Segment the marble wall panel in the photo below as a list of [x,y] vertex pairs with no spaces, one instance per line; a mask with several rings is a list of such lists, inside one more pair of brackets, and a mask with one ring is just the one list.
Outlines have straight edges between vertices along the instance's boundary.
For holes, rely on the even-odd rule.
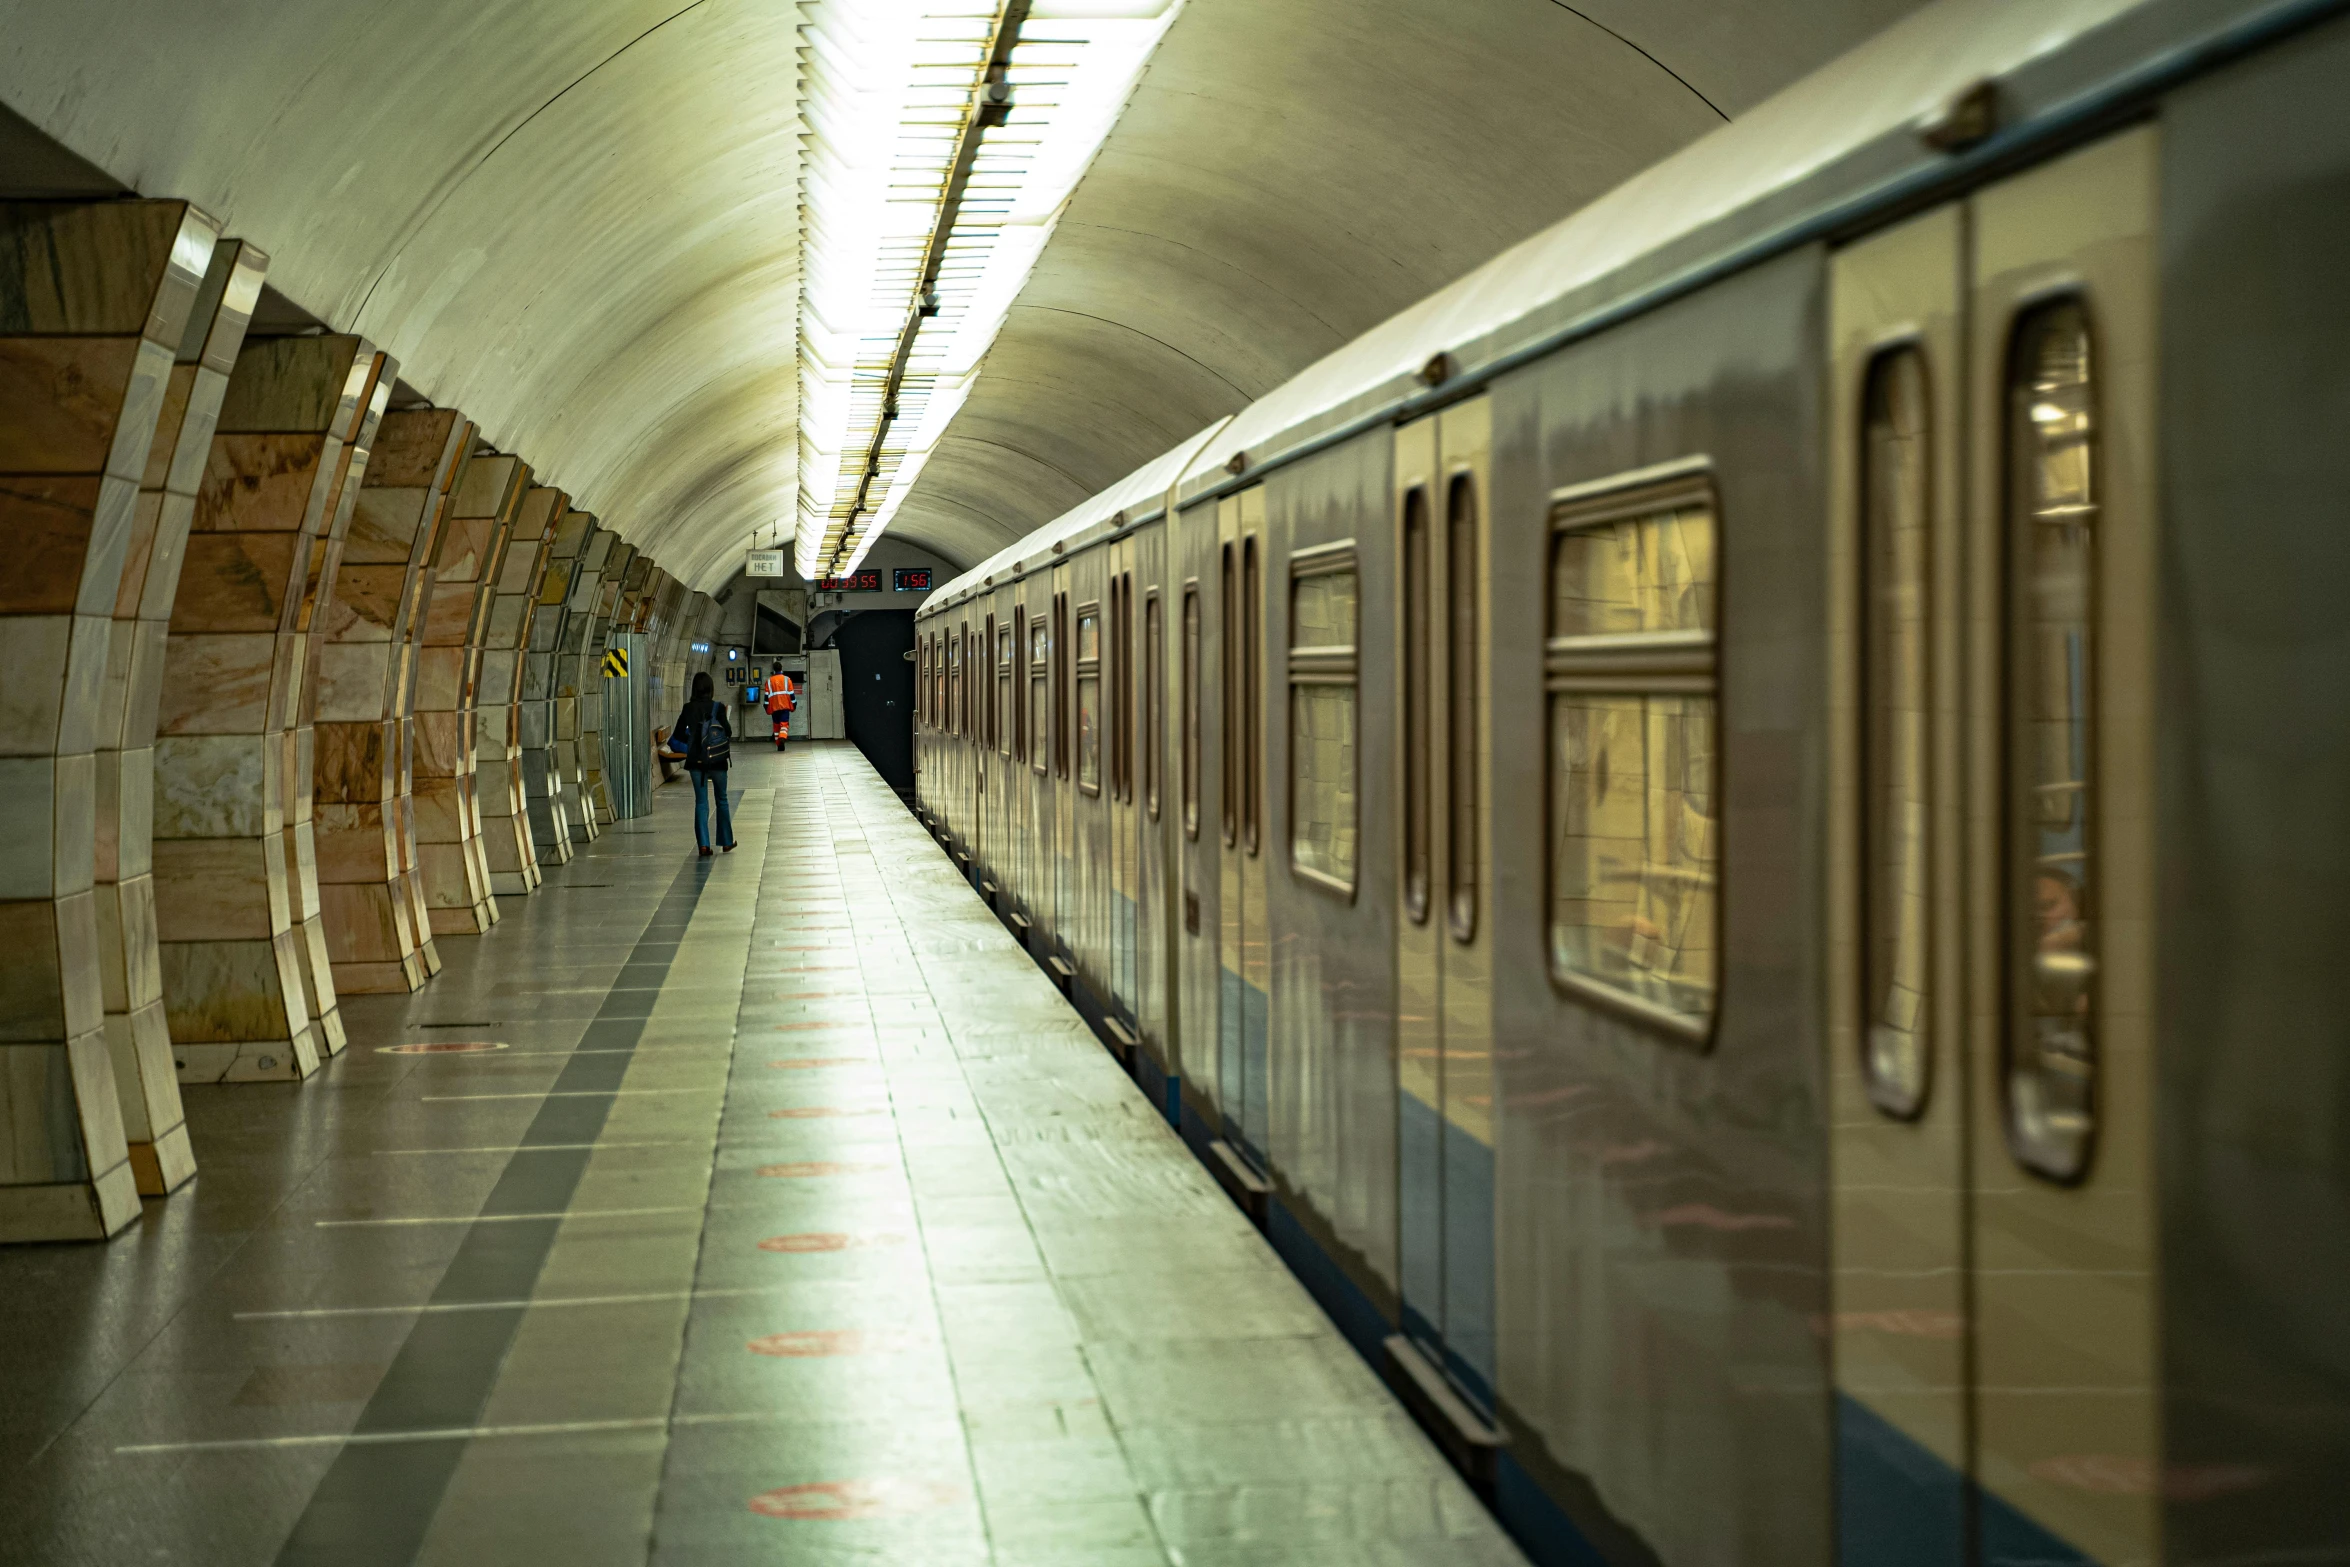
[[136,1029],[110,1040],[109,1012],[132,1019],[157,991],[148,849],[151,789],[118,761],[126,733],[152,732],[152,715],[133,716],[157,682],[139,667],[135,622],[164,513],[140,497],[167,409],[174,430],[188,415],[175,383],[178,355],[221,246],[217,223],[182,202],[128,200],[102,203],[0,203],[0,544],[13,555],[0,600],[0,868],[0,1242],[105,1237],[137,1217],[139,1187],[162,1191],[190,1171],[175,1090],[144,1079]]

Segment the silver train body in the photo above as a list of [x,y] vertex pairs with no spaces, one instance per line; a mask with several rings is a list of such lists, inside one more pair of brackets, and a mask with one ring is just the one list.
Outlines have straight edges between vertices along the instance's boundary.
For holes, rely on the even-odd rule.
[[1378,1358],[1541,1561],[1696,1565],[2350,1562],[2350,1029],[2331,977],[2350,949],[2350,32],[2339,4],[1956,0],[1933,8],[1374,332],[932,596],[918,618],[922,814],[1363,1350]]

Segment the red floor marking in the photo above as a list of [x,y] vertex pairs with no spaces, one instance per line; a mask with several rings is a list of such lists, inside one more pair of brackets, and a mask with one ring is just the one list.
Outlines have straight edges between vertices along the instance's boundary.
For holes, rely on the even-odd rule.
[[885,1172],[895,1167],[886,1163],[865,1162],[803,1161],[774,1164],[760,1167],[756,1172],[759,1176],[774,1178],[804,1178],[848,1174]]
[[855,1064],[878,1064],[875,1057],[828,1057],[824,1058],[795,1058],[774,1060],[767,1063],[771,1069],[788,1070],[812,1069]]
[[378,1047],[379,1053],[414,1055],[449,1053],[477,1053],[508,1049],[508,1044],[504,1042],[470,1041],[429,1041]]
[[757,1244],[760,1250],[773,1253],[796,1254],[822,1253],[858,1248],[900,1245],[906,1240],[902,1234],[879,1232],[860,1236],[839,1232],[804,1232],[766,1238]]
[[781,1358],[800,1358],[894,1352],[912,1344],[911,1334],[889,1330],[807,1330],[772,1334],[750,1340],[746,1346],[753,1354]]
[[966,1492],[950,1485],[893,1478],[880,1478],[795,1485],[769,1491],[749,1499],[749,1510],[766,1517],[791,1520],[839,1521],[902,1516],[957,1504],[966,1500]]
[[887,1112],[878,1108],[854,1109],[820,1107],[792,1107],[769,1112],[770,1118],[783,1119],[809,1119],[880,1115]]

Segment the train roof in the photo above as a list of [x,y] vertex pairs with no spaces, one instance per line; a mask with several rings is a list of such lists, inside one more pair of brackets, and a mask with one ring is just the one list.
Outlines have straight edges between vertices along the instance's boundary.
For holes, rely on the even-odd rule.
[[[1263,470],[1459,395],[1460,390],[1789,246],[1838,233],[1889,202],[1927,198],[2070,124],[2089,124],[2120,97],[2229,52],[2231,38],[2313,11],[2312,0],[1939,0],[1328,355],[1255,402],[940,588],[923,607],[944,606],[1036,556],[1156,514],[1171,493],[1178,505],[1255,482]],[[1950,139],[1926,134],[1987,83],[1993,108],[1987,135]]]

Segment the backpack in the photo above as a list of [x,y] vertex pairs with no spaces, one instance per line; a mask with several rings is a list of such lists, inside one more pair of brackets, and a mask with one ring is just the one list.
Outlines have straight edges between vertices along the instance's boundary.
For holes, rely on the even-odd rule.
[[722,712],[715,702],[710,702],[699,719],[691,720],[691,735],[689,740],[687,766],[708,770],[727,767],[730,756],[731,735]]

